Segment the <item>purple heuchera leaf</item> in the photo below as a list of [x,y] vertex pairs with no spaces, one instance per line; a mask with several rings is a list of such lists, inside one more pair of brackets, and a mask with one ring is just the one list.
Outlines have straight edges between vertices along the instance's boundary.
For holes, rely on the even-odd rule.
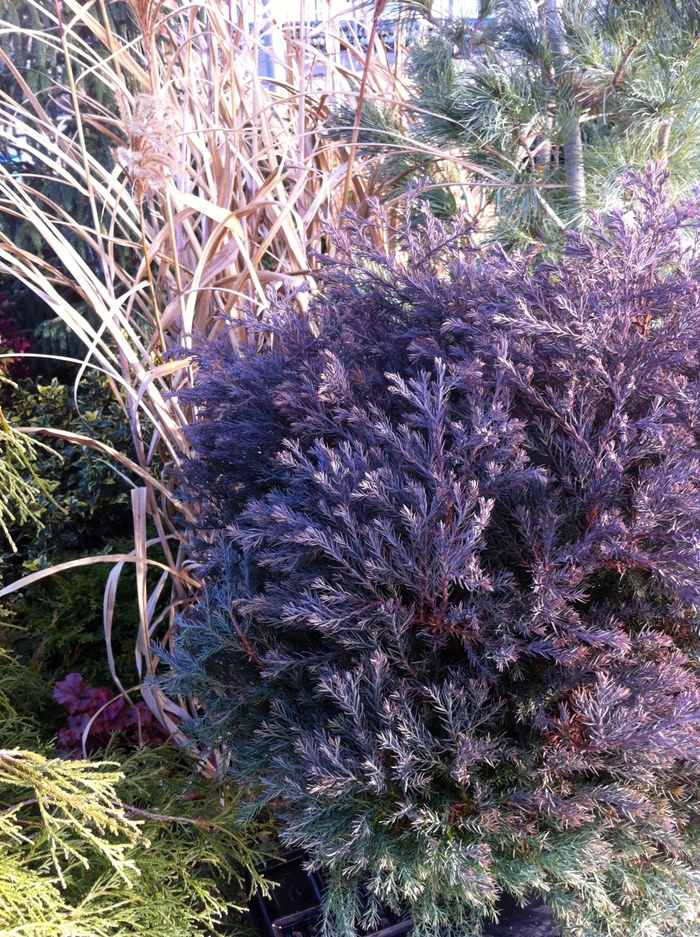
[[55,685],[53,693],[53,699],[67,710],[70,715],[85,711],[89,708],[97,690],[84,683],[81,673],[69,673],[63,681],[58,681]]
[[84,731],[92,719],[88,739],[88,750],[105,747],[115,733],[122,735],[132,743],[151,744],[161,744],[167,739],[167,734],[144,703],[131,704],[121,696],[115,698],[113,691],[106,687],[95,688],[84,682],[81,673],[70,673],[64,680],[56,682],[53,695],[55,701],[65,708],[69,714],[66,727],[58,732],[58,748],[78,755],[82,752]]

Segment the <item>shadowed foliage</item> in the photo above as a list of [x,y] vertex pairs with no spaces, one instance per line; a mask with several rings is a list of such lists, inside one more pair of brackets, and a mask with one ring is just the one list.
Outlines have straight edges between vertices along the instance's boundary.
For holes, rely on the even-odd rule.
[[347,261],[327,263],[324,289],[304,320],[280,307],[272,322],[240,356],[224,344],[200,348],[197,384],[182,396],[200,412],[190,435],[197,452],[183,480],[210,520],[198,539],[207,597],[182,620],[167,692],[192,695],[204,708],[190,732],[201,742],[229,750],[232,770],[241,780],[260,777],[259,798],[275,804],[287,842],[303,845],[328,878],[326,933],[351,934],[358,917],[371,924],[379,901],[412,914],[417,934],[471,934],[502,889],[516,896],[541,895],[569,935],[700,934],[698,807],[700,688],[698,681],[700,332],[698,201],[674,207],[664,197],[662,173],[634,179],[627,211],[592,220],[587,236],[571,235],[559,260],[468,249],[465,230],[445,230],[427,211],[422,229],[406,227],[398,260],[371,247],[370,223],[350,220],[344,235]]

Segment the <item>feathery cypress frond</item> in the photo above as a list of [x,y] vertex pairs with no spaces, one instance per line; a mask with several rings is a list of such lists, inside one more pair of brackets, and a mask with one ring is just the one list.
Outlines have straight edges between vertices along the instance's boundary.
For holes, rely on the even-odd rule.
[[380,902],[413,918],[416,935],[469,935],[493,912],[498,893],[542,896],[568,935],[700,935],[700,840],[695,819],[700,803],[699,565],[700,555],[700,202],[674,206],[662,191],[668,176],[651,169],[646,177],[628,178],[628,210],[592,219],[588,236],[571,235],[560,258],[469,248],[469,230],[444,227],[426,211],[422,228],[404,227],[400,257],[372,248],[375,221],[351,220],[341,236],[346,259],[326,263],[324,287],[304,321],[281,308],[270,323],[257,325],[260,341],[235,355],[227,344],[200,348],[198,382],[181,396],[201,414],[190,432],[196,451],[183,480],[203,508],[200,559],[208,594],[182,618],[168,689],[198,699],[203,713],[190,730],[201,743],[228,751],[233,775],[276,812],[286,841],[304,847],[329,882],[324,933],[348,937]]

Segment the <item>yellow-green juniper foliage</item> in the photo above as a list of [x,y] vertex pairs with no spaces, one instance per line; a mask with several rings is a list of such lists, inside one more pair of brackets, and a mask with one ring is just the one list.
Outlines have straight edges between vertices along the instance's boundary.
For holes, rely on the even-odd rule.
[[48,447],[11,426],[0,408],[0,527],[14,553],[18,549],[10,531],[10,527],[21,528],[32,523],[38,530],[43,526],[39,506],[40,498],[55,504],[51,495],[53,484],[50,480],[39,476],[34,466],[39,450],[51,451]]
[[252,870],[261,858],[258,844],[264,831],[260,825],[243,829],[238,822],[240,802],[232,785],[217,785],[198,774],[188,755],[169,746],[132,753],[108,752],[105,761],[79,761],[53,758],[32,717],[19,713],[8,697],[29,699],[35,675],[5,652],[0,650],[0,937],[153,937],[192,937],[214,933],[217,922],[230,920],[245,898],[244,869]]

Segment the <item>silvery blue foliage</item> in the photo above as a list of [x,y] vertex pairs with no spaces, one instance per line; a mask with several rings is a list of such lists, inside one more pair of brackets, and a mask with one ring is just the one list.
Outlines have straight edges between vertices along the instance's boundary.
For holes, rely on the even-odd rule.
[[375,921],[379,901],[413,916],[416,934],[473,934],[503,889],[518,897],[541,894],[568,935],[700,935],[698,606],[700,602],[700,249],[697,200],[676,208],[665,201],[661,172],[633,180],[626,211],[593,220],[586,236],[572,235],[558,260],[471,248],[469,230],[445,229],[426,212],[424,224],[400,231],[402,253],[390,256],[372,246],[376,223],[351,219],[339,235],[346,260],[325,263],[322,289],[305,320],[280,307],[241,353],[223,344],[200,348],[197,385],[182,398],[200,409],[191,437],[197,453],[183,479],[202,510],[200,557],[206,596],[183,617],[168,690],[192,695],[203,707],[192,735],[230,753],[231,770],[278,815],[284,840],[304,847],[328,879],[327,933],[346,935]]

